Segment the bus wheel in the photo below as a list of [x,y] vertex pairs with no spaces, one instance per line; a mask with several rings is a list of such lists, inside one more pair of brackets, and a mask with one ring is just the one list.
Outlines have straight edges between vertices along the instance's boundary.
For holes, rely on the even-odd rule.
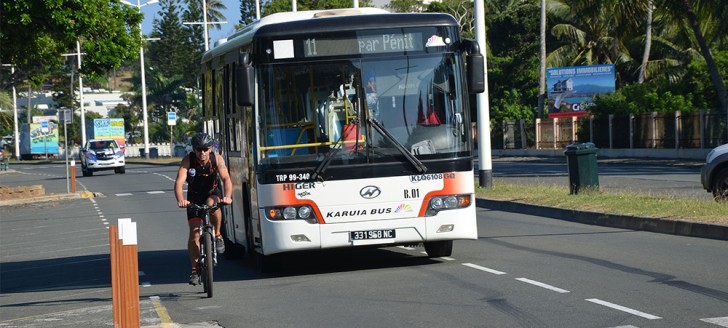
[[452,252],[453,244],[453,240],[446,240],[448,241],[443,241],[425,242],[424,245],[427,254],[430,258],[451,256]]

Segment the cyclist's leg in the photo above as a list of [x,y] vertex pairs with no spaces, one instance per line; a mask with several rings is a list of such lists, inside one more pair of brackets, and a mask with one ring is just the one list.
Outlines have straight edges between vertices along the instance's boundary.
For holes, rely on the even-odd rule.
[[193,218],[188,220],[189,233],[188,238],[188,254],[192,268],[196,268],[197,259],[200,253],[200,226],[201,218]]
[[[210,221],[215,229],[216,238],[220,235],[221,231],[222,217],[222,213],[221,209],[217,209],[211,213],[210,217]],[[210,195],[207,199],[207,205],[212,206],[218,203],[221,197],[215,193]]]
[[187,221],[189,230],[188,237],[188,256],[190,260],[191,265],[194,269],[196,266],[196,262],[200,252],[200,244],[199,240],[200,234],[200,226],[202,220],[197,210],[191,208],[187,208]]
[[[218,253],[224,253],[225,251],[224,240],[223,242],[221,234],[222,216],[222,212],[220,208],[210,214],[210,221],[213,226],[215,230],[215,243],[216,249]],[[221,198],[218,191],[209,196],[207,200],[207,204],[211,206],[218,203]]]

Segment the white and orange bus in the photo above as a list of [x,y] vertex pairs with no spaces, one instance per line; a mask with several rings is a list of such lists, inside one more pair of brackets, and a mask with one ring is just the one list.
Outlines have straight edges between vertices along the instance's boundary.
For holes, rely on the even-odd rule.
[[229,249],[244,249],[264,264],[273,254],[306,250],[366,246],[383,246],[423,244],[429,257],[450,256],[454,240],[477,238],[474,196],[473,154],[469,94],[484,91],[484,62],[476,41],[461,38],[456,20],[448,14],[397,14],[371,8],[323,10],[272,14],[244,28],[203,55],[203,112],[206,130],[216,137],[233,179],[232,204],[225,213],[224,236]]

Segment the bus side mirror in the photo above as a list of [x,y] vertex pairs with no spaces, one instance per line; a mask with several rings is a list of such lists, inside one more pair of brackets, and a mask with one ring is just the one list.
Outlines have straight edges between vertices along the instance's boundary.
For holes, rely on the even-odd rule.
[[472,94],[481,93],[485,92],[485,57],[481,54],[479,45],[477,41],[473,39],[464,39],[461,45],[461,49],[466,55],[465,62],[466,60],[466,77],[468,88],[468,92]]
[[483,93],[485,90],[485,82],[484,59],[483,55],[479,53],[473,53],[466,56],[466,75],[468,86],[468,90],[470,94]]
[[245,53],[240,54],[240,59],[236,69],[237,102],[238,106],[253,106],[255,101],[254,86],[255,77],[254,72],[254,68],[250,65],[249,54]]

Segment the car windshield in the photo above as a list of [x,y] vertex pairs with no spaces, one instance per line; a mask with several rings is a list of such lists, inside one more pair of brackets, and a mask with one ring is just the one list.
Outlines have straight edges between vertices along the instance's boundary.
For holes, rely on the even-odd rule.
[[102,150],[108,148],[118,148],[114,140],[110,140],[108,141],[94,141],[90,142],[90,149],[95,151],[98,150]]
[[[455,73],[460,62],[453,54],[442,53],[426,55],[370,59],[358,59],[321,63],[301,63],[264,66],[259,73],[262,78],[261,98],[260,163],[274,166],[308,162],[321,162],[329,152],[335,152],[331,165],[356,162],[367,163],[402,161],[403,150],[421,158],[437,158],[457,156],[469,151],[469,131],[463,126],[468,114],[457,100],[458,94],[463,92],[463,84]],[[390,136],[385,136],[380,129],[373,128],[371,122],[377,122]]]

